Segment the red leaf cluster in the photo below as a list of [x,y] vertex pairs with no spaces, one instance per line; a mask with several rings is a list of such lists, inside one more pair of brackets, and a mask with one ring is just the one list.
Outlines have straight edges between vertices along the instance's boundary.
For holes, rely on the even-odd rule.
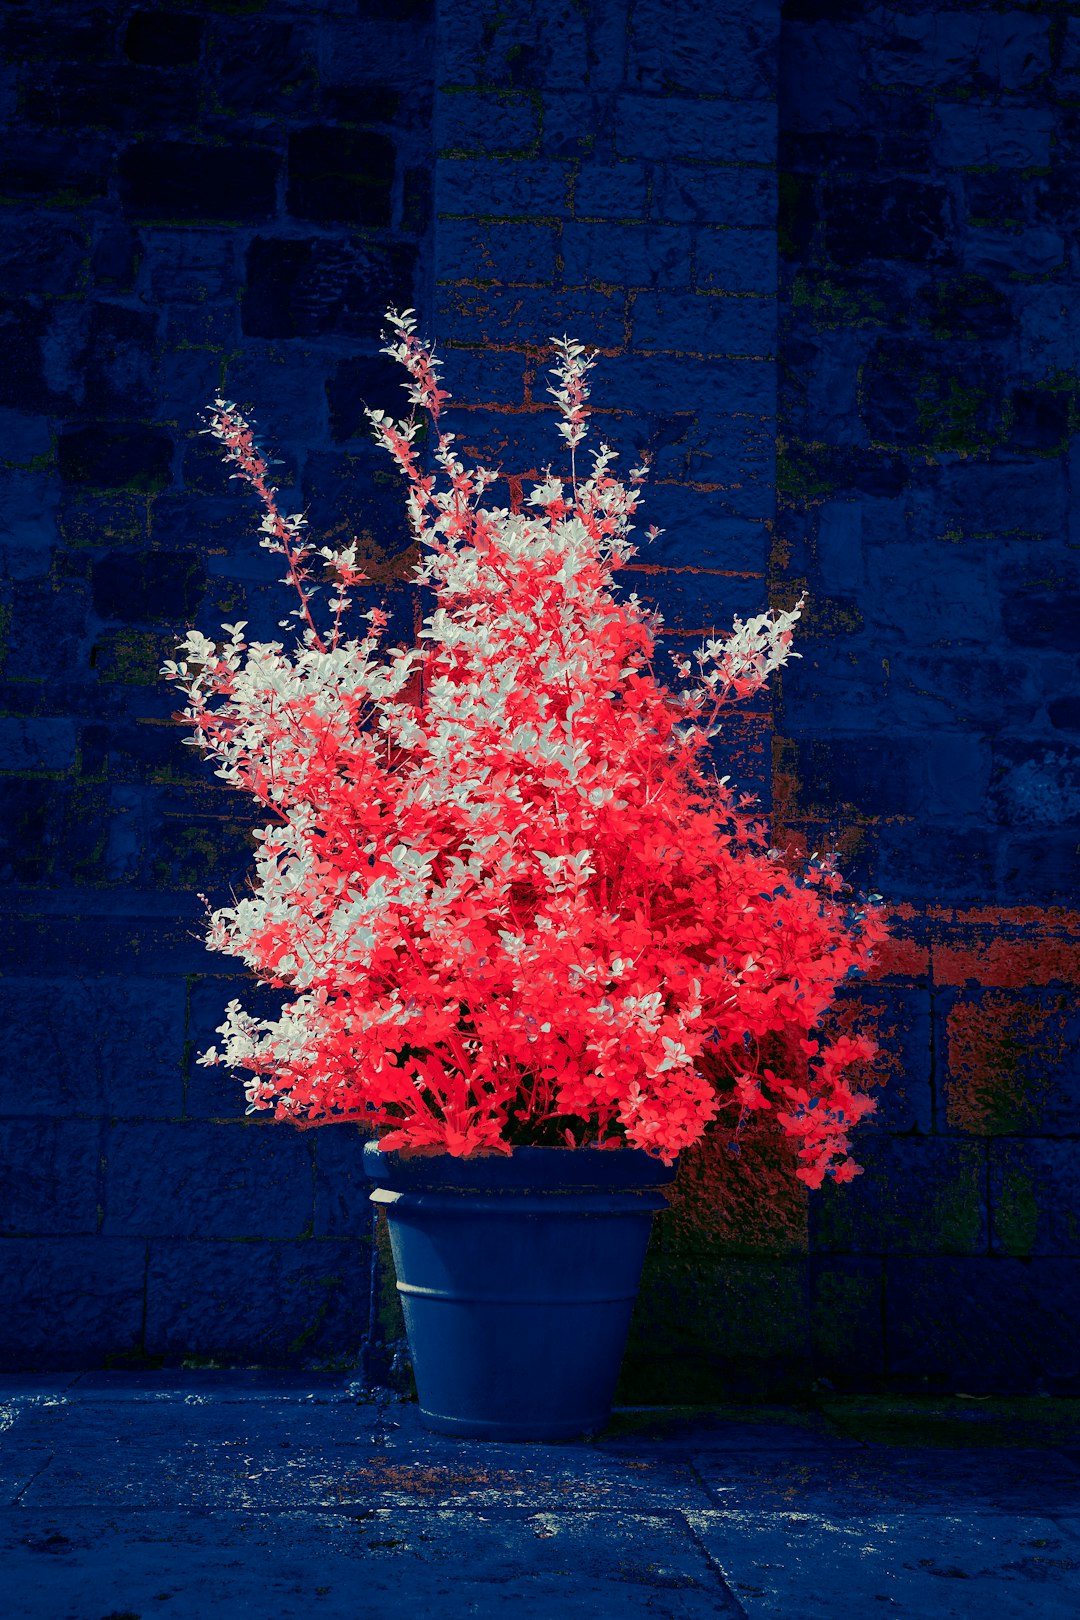
[[[343,634],[350,589],[363,582],[353,547],[315,551],[299,518],[282,516],[249,427],[231,404],[217,400],[209,428],[263,504],[263,545],[282,556],[299,601],[295,642],[248,642],[239,623],[217,645],[193,630],[164,672],[186,692],[191,741],[216,760],[218,775],[264,807],[251,895],[211,914],[207,944],[246,961],[259,979],[286,992],[279,1017],[258,1020],[233,1001],[221,1029],[223,1045],[202,1058],[249,1070],[248,1105],[303,1124],[352,1118],[379,1135],[383,1145],[470,1154],[528,1143],[642,1147],[669,1162],[723,1112],[736,1131],[751,1111],[767,1110],[797,1142],[803,1182],[852,1177],[847,1128],[875,1105],[845,1077],[873,1056],[872,1042],[844,1035],[827,1045],[811,1038],[840,981],[867,968],[884,928],[874,904],[855,905],[829,859],[796,864],[768,845],[762,823],[709,764],[724,706],[758,689],[787,656],[798,609],[755,618],[675,664],[681,685],[666,685],[655,669],[657,617],[615,588],[612,570],[627,559],[644,468],[620,483],[603,444],[580,479],[574,458],[586,430],[589,358],[570,340],[557,340],[554,396],[571,461],[570,484],[549,474],[517,512],[484,504],[496,473],[464,465],[439,421],[444,400],[433,353],[417,339],[411,313],[392,312],[389,352],[408,368],[410,399],[428,413],[436,435],[432,467],[421,466],[416,423],[370,412],[376,435],[407,477],[410,518],[424,553],[417,577],[435,596],[417,648],[379,648],[386,616],[371,609],[363,636]],[[325,628],[317,623],[319,555],[335,581]]]

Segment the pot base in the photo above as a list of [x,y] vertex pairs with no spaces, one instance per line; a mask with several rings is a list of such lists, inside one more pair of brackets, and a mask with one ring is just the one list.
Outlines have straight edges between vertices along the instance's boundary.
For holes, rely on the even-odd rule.
[[558,1443],[591,1438],[599,1434],[610,1420],[610,1410],[577,1419],[561,1419],[557,1421],[505,1421],[457,1418],[430,1412],[420,1405],[419,1414],[423,1427],[432,1432],[467,1439],[521,1443]]

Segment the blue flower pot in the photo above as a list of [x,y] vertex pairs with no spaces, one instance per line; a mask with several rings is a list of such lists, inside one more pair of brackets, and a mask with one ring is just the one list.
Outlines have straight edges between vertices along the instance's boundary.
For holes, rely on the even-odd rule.
[[377,1185],[370,1198],[385,1207],[423,1423],[434,1431],[479,1439],[554,1441],[594,1434],[607,1424],[654,1212],[666,1206],[659,1188],[672,1182],[676,1171],[636,1149],[517,1148],[510,1157],[495,1155],[466,1160],[446,1155],[384,1153],[371,1141],[364,1148],[364,1171]]

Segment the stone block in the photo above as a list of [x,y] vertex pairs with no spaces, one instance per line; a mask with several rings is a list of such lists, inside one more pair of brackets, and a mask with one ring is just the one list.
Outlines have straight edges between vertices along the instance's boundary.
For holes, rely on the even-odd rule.
[[[0,405],[28,414],[54,412],[58,403],[54,388],[55,377],[47,375],[43,347],[50,323],[50,310],[31,300],[2,299],[0,303],[0,334],[7,362],[0,376]],[[59,403],[66,403],[66,390],[63,390]]]
[[78,6],[62,16],[32,8],[23,13],[14,13],[9,17],[8,48],[35,57],[53,56],[60,61],[93,62],[112,55],[115,44],[115,20],[109,13]]
[[770,1122],[735,1135],[737,1107],[712,1126],[701,1141],[681,1156],[678,1180],[668,1194],[669,1207],[660,1224],[664,1261],[676,1256],[782,1256],[807,1252],[807,1192],[794,1174],[798,1162],[785,1136]]
[[[477,464],[500,469],[505,477],[538,478],[549,465],[569,477],[569,457],[564,458],[564,445],[555,432],[554,407],[525,413],[479,408],[471,410],[456,421],[447,420],[459,437],[455,449]],[[596,437],[606,436],[607,423],[602,417],[592,424]],[[508,505],[509,490],[503,500],[497,485],[490,499],[493,504]]]
[[95,561],[92,572],[94,610],[104,619],[137,622],[162,620],[174,625],[183,624],[192,619],[202,599],[207,579],[202,559],[198,552],[132,552],[109,552]]
[[421,236],[427,232],[431,222],[433,207],[433,183],[430,169],[424,166],[414,166],[406,169],[402,191],[402,209],[399,229],[408,235]]
[[714,9],[702,7],[698,0],[641,0],[630,14],[627,38],[628,81],[646,91],[725,97],[768,98],[776,93],[776,56],[780,17],[780,7],[755,5],[747,1]]
[[15,129],[7,132],[0,162],[0,194],[8,198],[51,199],[61,205],[72,200],[87,201],[106,196],[114,164],[113,144],[107,137],[80,132]]
[[95,639],[88,659],[98,681],[104,685],[137,686],[157,686],[162,661],[175,655],[177,634],[136,629],[103,630]]
[[436,237],[435,275],[438,281],[467,281],[508,285],[549,285],[554,279],[557,242],[556,230],[551,226],[519,223],[500,227],[496,234],[470,220],[443,220]]
[[887,739],[818,737],[799,742],[797,771],[806,802],[824,807],[841,804],[866,816],[916,815],[929,803],[935,817],[945,818],[977,813],[982,807],[990,769],[989,749],[981,739],[956,731],[940,734],[929,742],[897,735]]
[[589,50],[588,37],[596,22],[593,11],[583,12],[569,0],[557,0],[542,8],[515,0],[500,11],[493,27],[485,14],[469,4],[454,4],[445,16],[439,51],[439,76],[452,86],[473,85],[553,88],[583,83],[597,59],[597,50]]
[[874,1112],[861,1121],[853,1137],[855,1158],[860,1161],[863,1145],[869,1137],[907,1133],[924,1137],[934,1130],[934,1112],[931,1073],[933,1059],[929,989],[851,979],[840,982],[835,1001],[825,1015],[822,1027],[831,1039],[840,1034],[864,1034],[876,1042],[879,1054],[867,1065],[868,1092],[877,1105]]
[[[947,1129],[974,1135],[1068,1135],[1080,1129],[1080,1004],[1074,989],[996,989],[943,993],[940,1011],[939,1049],[942,1055],[941,1092]],[[959,979],[959,962],[952,967],[954,982]],[[978,975],[978,949],[972,965]]]
[[625,94],[618,97],[616,105],[616,149],[619,157],[640,157],[651,161],[686,158],[722,163],[773,163],[776,151],[776,109],[772,103],[754,100],[699,101],[685,96]]
[[876,1258],[818,1255],[812,1256],[809,1269],[813,1377],[827,1379],[833,1387],[842,1392],[872,1392],[882,1388],[885,1380],[885,1359],[883,1261]]
[[698,233],[696,251],[696,284],[708,292],[772,294],[775,290],[777,275],[777,250],[775,229],[749,230],[730,228],[715,230],[703,230]]
[[[955,451],[967,454],[991,446],[999,437],[1002,418],[1004,382],[1002,362],[990,355],[965,368],[962,382],[949,346],[889,337],[876,340],[861,369],[859,406],[869,439],[883,444],[925,446],[937,453]],[[857,403],[852,397],[850,412],[854,417]]]
[[1003,567],[999,575],[1002,625],[1007,642],[1023,650],[1025,656],[1056,651],[1066,653],[1075,650],[1075,632],[1080,612],[1080,573],[1071,562],[1043,557],[1033,558]]
[[810,1203],[809,1226],[811,1248],[815,1253],[896,1254],[970,1254],[986,1250],[987,1214],[985,1203],[985,1160],[982,1145],[934,1137],[866,1135],[854,1139],[852,1153],[865,1172],[853,1182],[840,1186],[827,1183]]
[[973,545],[961,547],[940,541],[932,544],[868,545],[865,559],[866,591],[863,600],[872,625],[898,630],[905,640],[915,644],[950,645],[967,642],[985,646],[1000,630],[1000,605],[990,577],[985,554]]
[[242,326],[245,336],[280,338],[338,335],[358,337],[368,343],[377,332],[389,303],[408,308],[414,300],[413,279],[417,250],[406,244],[385,245],[339,236],[324,238],[254,238],[247,251],[246,283],[241,303]]
[[[402,120],[402,94],[400,89],[389,85],[358,84],[347,82],[328,84],[323,82],[319,99],[323,114],[347,124],[400,124]],[[430,121],[430,97],[417,95],[406,110],[405,121]]]
[[9,717],[0,719],[0,772],[66,771],[74,764],[75,736],[74,721],[62,718],[34,718]]
[[146,1247],[143,1241],[68,1236],[5,1239],[0,1245],[0,1282],[6,1307],[0,1315],[0,1364],[6,1371],[84,1369],[138,1353],[142,1328]]
[[1030,663],[1016,656],[997,656],[985,659],[917,648],[902,648],[894,654],[890,649],[888,710],[896,725],[905,730],[924,730],[948,725],[993,734],[1004,730],[1025,729],[1034,725],[1044,700]]
[[1047,713],[1051,723],[1055,729],[1063,731],[1080,731],[1080,696],[1069,695],[1053,699],[1047,706]]
[[435,140],[440,150],[455,156],[473,153],[507,156],[528,154],[539,134],[539,108],[534,98],[523,92],[509,91],[482,93],[459,91],[443,94],[439,103]]
[[61,432],[58,442],[59,477],[66,483],[109,489],[127,488],[150,491],[166,487],[172,480],[173,442],[165,430],[137,423],[97,423],[83,427],[69,426]]
[[1080,1252],[1080,1154],[1075,1141],[1035,1138],[1024,1141],[1006,1139],[990,1143],[990,1179],[991,1249],[996,1253],[1019,1257],[1037,1255],[1072,1256]]
[[[928,824],[921,814],[918,822],[888,823],[859,829],[853,840],[855,846],[845,860],[845,869],[851,881],[860,889],[869,888],[890,896],[890,903],[949,904],[1003,900],[997,877],[1001,836],[980,827],[967,826],[957,831],[946,825]],[[827,848],[836,843],[835,816],[820,831]]]
[[223,16],[213,20],[206,56],[206,73],[217,107],[228,114],[255,120],[266,116],[268,104],[277,104],[293,120],[312,115],[319,87],[315,57],[316,41],[312,28],[304,25],[312,19],[302,11],[297,19],[277,18],[264,11],[260,16]]
[[820,731],[822,714],[842,709],[846,733],[879,732],[888,721],[889,682],[884,660],[879,652],[861,648],[846,650],[841,654],[831,649],[822,657],[809,650],[803,653],[798,664],[786,668],[783,674],[781,724],[784,737],[811,736]]
[[413,540],[405,512],[404,482],[385,454],[372,444],[350,454],[312,453],[307,458],[302,485],[309,519],[315,533],[337,537],[359,537],[365,562],[384,563],[407,552]]
[[217,1123],[171,1122],[117,1122],[109,1131],[103,1146],[105,1160],[104,1231],[111,1236],[126,1236],[283,1239],[309,1235],[312,1217],[312,1155],[310,1136],[271,1122]]
[[198,62],[206,20],[200,17],[138,9],[130,17],[124,34],[123,49],[129,60],[138,64],[165,68],[192,65]]
[[67,216],[37,212],[25,215],[7,209],[0,238],[0,283],[8,294],[41,294],[68,295],[77,292],[84,272],[88,253],[88,236],[84,226]]
[[648,208],[650,187],[648,170],[640,163],[625,162],[616,164],[586,164],[573,181],[574,213],[579,219],[600,218],[623,220],[644,219]]
[[747,168],[710,164],[706,166],[673,163],[654,168],[651,214],[654,219],[764,229],[775,225],[777,210],[777,180],[775,171],[768,168]]
[[194,228],[172,229],[156,226],[143,233],[144,251],[141,273],[157,302],[171,306],[179,301],[202,305],[208,299],[234,298],[240,276],[237,233],[228,229],[202,230]]
[[389,136],[369,131],[355,132],[335,126],[317,126],[295,131],[289,136],[288,159],[287,209],[292,217],[324,224],[343,224],[355,227],[388,228],[391,222],[397,147]]
[[200,307],[182,306],[169,309],[166,320],[165,347],[174,350],[189,350],[198,348],[226,351],[237,348],[239,337],[239,312],[235,301],[223,301],[219,303]]
[[492,350],[460,347],[454,350],[441,379],[451,393],[453,403],[448,409],[484,404],[496,409],[503,408],[519,409],[524,405],[527,386],[534,401],[549,403],[546,387],[550,379],[545,370],[522,352],[509,349]]
[[96,1232],[99,1228],[101,1125],[97,1120],[6,1117],[0,1123],[0,1158],[5,1196],[0,1218],[0,1230],[6,1235],[75,1235]]
[[647,414],[633,412],[634,436],[639,452],[646,449],[653,457],[651,472],[656,484],[691,482],[715,498],[714,515],[731,520],[769,520],[775,512],[775,443],[768,418],[682,411],[663,411],[645,408]]
[[1015,10],[993,14],[935,11],[893,14],[880,44],[873,45],[868,55],[878,83],[942,87],[1019,90],[1036,82],[1050,68],[1049,19]]
[[1065,449],[1070,435],[1070,421],[1071,391],[1066,388],[1017,388],[1012,391],[1009,404],[1011,420],[1009,436],[1009,443],[1019,449],[1045,454],[1059,453]]
[[[761,521],[730,516],[723,495],[668,483],[652,487],[646,482],[643,503],[636,520],[636,531],[631,538],[638,548],[637,563],[664,568],[693,567],[739,574],[763,574],[768,551],[769,534]],[[663,531],[653,542],[648,539],[644,531],[654,523]],[[733,430],[738,433],[741,424],[732,423]]]
[[510,218],[563,216],[568,212],[569,172],[564,164],[526,159],[504,160],[457,159],[445,158],[439,164],[436,172],[435,203],[439,215]]
[[92,254],[92,268],[95,284],[104,289],[114,291],[126,291],[131,289],[135,278],[138,240],[137,234],[125,225],[103,227],[97,234]]
[[775,409],[775,369],[769,362],[755,359],[710,360],[706,361],[657,355],[629,355],[598,369],[593,376],[593,401],[598,409],[619,409],[639,413],[690,411],[700,418],[725,416],[733,412],[770,416]]
[[1015,461],[979,464],[971,460],[940,468],[937,483],[940,518],[959,526],[965,536],[1014,535],[1055,538],[1064,534],[1066,503],[1063,472],[1060,463]]
[[886,1261],[886,1304],[888,1363],[892,1380],[913,1390],[928,1392],[1073,1394],[1080,1385],[1080,1345],[1075,1326],[1080,1305],[1080,1260],[1039,1257],[1028,1261],[1000,1256],[897,1258]]
[[569,286],[598,285],[677,288],[690,286],[692,241],[689,230],[677,225],[574,223],[564,226],[560,247],[565,281]]
[[444,285],[437,289],[435,316],[436,329],[442,342],[490,347],[546,346],[551,336],[565,332],[588,345],[618,351],[624,345],[626,293],[621,290],[554,290],[546,289],[512,290]]
[[775,298],[716,298],[698,293],[662,292],[636,292],[631,307],[631,343],[643,352],[680,353],[687,355],[748,355],[763,359],[776,351],[777,308]]
[[[325,376],[328,356],[325,350],[312,342],[287,350],[267,344],[245,344],[226,361],[223,377],[227,392],[257,424],[257,436],[265,452],[277,458],[284,448],[287,458],[283,464],[287,478],[290,462],[310,444],[322,448],[326,437]],[[380,340],[378,323],[366,336],[365,348],[370,352]],[[248,508],[254,528],[254,502]],[[233,501],[241,492],[233,485]],[[288,498],[295,504],[295,495]]]
[[64,792],[62,785],[52,781],[8,777],[0,779],[0,877],[15,884],[37,884],[46,882],[53,876],[57,859],[60,828],[63,820]]
[[332,438],[338,443],[351,438],[370,438],[371,425],[365,414],[365,408],[380,409],[396,416],[401,414],[405,404],[401,381],[408,374],[387,356],[379,354],[340,359],[325,384]]
[[763,609],[765,593],[762,581],[755,578],[743,579],[689,571],[666,571],[642,575],[630,569],[617,571],[618,582],[624,589],[636,591],[642,601],[663,616],[664,635],[701,637],[727,631],[735,615],[747,616]]
[[806,1259],[674,1259],[652,1252],[646,1261],[639,1297],[632,1318],[621,1389],[639,1387],[646,1367],[651,1399],[711,1401],[735,1398],[777,1398],[809,1383],[809,1328],[808,1271]]
[[968,102],[952,102],[938,100],[936,104],[937,131],[935,156],[946,169],[990,165],[1019,169],[1049,164],[1054,117],[1052,109],[1039,107],[1006,107]]
[[2,461],[7,470],[19,469],[28,472],[36,468],[43,468],[50,460],[53,446],[49,423],[45,416],[29,414],[5,407],[0,407],[0,431],[3,447]]
[[0,981],[0,1045],[5,1082],[0,1104],[5,1114],[34,1115],[178,1116],[182,1105],[185,1010],[184,980],[130,977],[86,982],[72,979],[7,977]]
[[1044,830],[1038,835],[1017,834],[1006,840],[1001,860],[1002,887],[1007,897],[1022,894],[1034,905],[1067,906],[1074,904],[1080,878],[1076,837],[1073,831],[1058,832]]
[[826,190],[824,210],[829,258],[842,266],[862,266],[867,259],[889,259],[917,263],[947,264],[954,261],[953,224],[948,189],[943,185],[902,179],[879,182],[834,181]]
[[373,1207],[368,1198],[374,1184],[365,1177],[362,1159],[364,1143],[367,1138],[354,1123],[329,1123],[309,1133],[315,1157],[315,1201],[314,1232],[316,1237],[362,1239],[371,1232]]
[[33,124],[66,132],[82,126],[128,134],[158,131],[194,123],[198,115],[198,87],[193,72],[166,75],[125,65],[54,64],[25,75],[21,97],[24,116]]
[[148,139],[129,146],[121,152],[118,169],[121,196],[126,213],[132,218],[154,221],[263,221],[275,213],[279,155],[268,147],[252,145],[204,145],[193,142]]
[[0,512],[0,552],[3,570],[9,580],[38,579],[47,573],[58,537],[57,519],[58,493],[55,476],[50,469],[49,473],[6,472],[7,505]]
[[[872,116],[866,104],[866,69],[862,59],[867,45],[859,28],[846,16],[832,8],[814,7],[795,15],[786,7],[777,56],[779,72],[778,95],[785,136],[808,132],[818,136],[835,130],[857,140]],[[883,121],[884,108],[874,105],[875,122]]]
[[83,382],[83,402],[87,410],[96,415],[129,417],[152,411],[156,398],[155,365],[158,336],[158,321],[156,315],[109,303],[93,303],[88,306],[79,352],[72,355],[72,364],[81,371]]
[[150,1243],[146,1306],[146,1353],[173,1361],[194,1356],[244,1366],[354,1366],[367,1323],[368,1244],[362,1240],[307,1241],[294,1243],[157,1240]]
[[1073,825],[1080,821],[1080,749],[1059,741],[1043,742],[1002,739],[995,743],[993,754],[993,774],[988,807],[993,820],[1002,825],[1024,827]]
[[1064,272],[1066,257],[1066,243],[1059,232],[1041,226],[1024,230],[990,229],[968,229],[963,256],[965,268],[1003,281],[1016,276],[1044,276]]

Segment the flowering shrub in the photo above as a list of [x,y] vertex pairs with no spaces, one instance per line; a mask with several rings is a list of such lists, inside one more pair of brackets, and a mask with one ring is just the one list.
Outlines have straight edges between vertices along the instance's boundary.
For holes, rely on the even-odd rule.
[[[514,1144],[634,1145],[670,1161],[724,1110],[736,1130],[752,1111],[767,1110],[798,1143],[799,1177],[810,1186],[855,1175],[846,1130],[875,1105],[846,1078],[875,1051],[863,1037],[813,1038],[838,982],[867,966],[882,927],[875,908],[852,905],[830,860],[797,865],[769,847],[751,806],[710,768],[708,746],[725,705],[756,692],[786,659],[799,607],[754,618],[676,664],[677,686],[663,685],[653,666],[657,616],[615,590],[612,571],[635,552],[627,540],[645,469],[620,482],[603,443],[581,477],[576,455],[586,433],[589,357],[571,340],[556,341],[553,394],[570,463],[570,483],[548,473],[518,511],[483,505],[494,471],[464,465],[443,427],[437,360],[417,338],[411,313],[390,312],[390,354],[408,369],[409,421],[368,411],[376,436],[407,478],[409,520],[425,551],[416,576],[435,596],[417,648],[379,649],[387,615],[372,607],[360,637],[342,628],[361,574],[354,547],[315,548],[300,517],[282,515],[249,426],[231,403],[215,401],[209,430],[262,503],[261,544],[281,557],[297,600],[295,644],[246,641],[243,622],[225,626],[222,644],[192,630],[164,672],[185,691],[192,743],[216,761],[218,776],[263,806],[252,894],[211,914],[207,945],[245,960],[261,981],[287,992],[279,1017],[259,1020],[232,1001],[220,1030],[224,1044],[199,1059],[249,1070],[248,1107],[305,1124],[352,1118],[379,1134],[383,1148],[510,1152]],[[424,470],[417,448],[417,405],[432,422],[434,470]],[[320,563],[333,588],[318,605]]]

